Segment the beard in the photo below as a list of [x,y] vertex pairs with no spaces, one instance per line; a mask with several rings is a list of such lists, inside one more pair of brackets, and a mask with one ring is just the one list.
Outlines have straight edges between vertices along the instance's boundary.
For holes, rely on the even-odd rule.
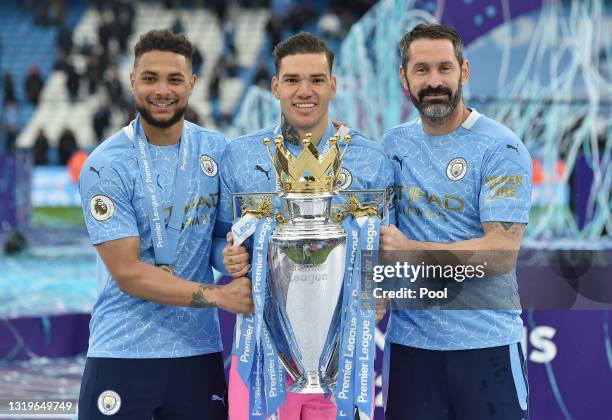
[[175,112],[170,119],[166,120],[161,120],[155,119],[151,113],[143,106],[137,104],[136,108],[138,112],[145,121],[151,125],[157,128],[162,128],[162,129],[170,127],[177,123],[184,116],[187,107],[177,108]]
[[[449,120],[455,115],[458,105],[462,98],[462,85],[460,80],[456,91],[454,95],[450,89],[443,87],[434,88],[428,87],[423,89],[411,98],[414,106],[417,108],[422,119],[426,120],[432,125],[440,125]],[[446,95],[449,99],[439,98],[424,101],[425,96],[435,94]]]

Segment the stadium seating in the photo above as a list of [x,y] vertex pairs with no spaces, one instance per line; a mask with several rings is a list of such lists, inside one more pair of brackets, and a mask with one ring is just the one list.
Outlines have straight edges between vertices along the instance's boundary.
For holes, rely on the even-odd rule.
[[[181,19],[187,36],[201,52],[204,58],[201,76],[189,103],[200,117],[200,123],[209,127],[215,127],[211,115],[212,110],[208,95],[208,83],[213,69],[222,52],[223,42],[223,34],[217,19],[210,11],[204,9],[169,11],[159,4],[137,4],[133,33],[128,42],[128,54],[120,58],[119,65],[120,80],[124,83],[125,91],[129,90],[129,74],[132,68],[131,51],[140,34],[154,28],[169,28],[177,17]],[[64,128],[69,127],[77,134],[77,141],[80,147],[90,149],[97,145],[92,125],[92,117],[101,100],[99,95],[89,96],[84,94],[86,88],[82,82],[81,93],[79,102],[71,103],[65,87],[65,74],[57,71],[51,73],[42,94],[41,102],[32,119],[20,134],[17,142],[20,147],[31,147],[38,129],[43,126],[49,138],[51,146],[56,146],[59,137]],[[230,16],[235,26],[235,41],[238,65],[243,68],[253,67],[265,37],[265,27],[269,11],[262,9],[247,9],[235,8],[230,11]],[[224,79],[220,87],[219,107],[222,113],[232,113],[242,95],[245,85],[241,71],[236,77]],[[74,45],[80,45],[86,40],[91,41],[97,39],[97,30],[100,17],[98,11],[91,7],[84,13],[74,31]],[[127,117],[114,111],[109,132],[119,129]],[[84,56],[74,56],[73,63],[80,73],[84,72],[86,64]],[[51,41],[47,48],[51,52],[50,61],[55,57],[55,45]]]
[[[37,65],[44,79],[51,74],[56,55],[56,41],[58,30],[57,26],[40,26],[35,24],[33,11],[23,10],[21,1],[13,0],[0,1],[0,74],[11,73],[13,77],[15,92],[19,109],[20,128],[26,127],[35,111],[36,107],[26,101],[24,84],[27,73],[32,66]],[[85,8],[85,1],[70,1],[67,16],[67,27],[73,27],[80,18]],[[4,92],[0,89],[0,102],[4,101]]]

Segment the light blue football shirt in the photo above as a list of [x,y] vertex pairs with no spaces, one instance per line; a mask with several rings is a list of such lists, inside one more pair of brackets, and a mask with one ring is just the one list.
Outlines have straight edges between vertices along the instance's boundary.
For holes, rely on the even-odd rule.
[[[455,242],[484,236],[482,222],[505,222],[528,223],[530,208],[532,163],[530,155],[519,138],[506,127],[472,109],[468,119],[456,130],[444,136],[429,136],[424,131],[420,120],[403,124],[388,131],[383,137],[383,146],[393,166],[394,173],[397,226],[410,239],[443,243]],[[392,310],[386,338],[394,343],[420,348],[442,350],[481,348],[505,345],[520,341],[524,332],[519,310],[398,310]],[[485,279],[489,293],[518,301],[515,269],[510,273]]]
[[[160,358],[193,356],[221,351],[222,347],[217,312],[214,308],[187,308],[158,304],[123,293],[98,255],[97,266],[97,280],[99,296],[92,311],[88,356],[118,358]],[[92,245],[127,237],[140,237],[140,261],[156,265],[142,180],[133,141],[135,120],[101,144],[88,158],[82,169],[79,185],[85,219]],[[183,213],[183,221],[173,267],[177,275],[186,279],[203,283],[213,283],[214,279],[209,260],[219,192],[219,167],[227,142],[220,133],[204,129],[186,121],[181,140],[188,139],[190,144],[189,167],[191,171],[184,180],[188,185],[188,198],[178,211]],[[167,225],[172,210],[173,191],[179,158],[179,145],[159,146],[149,144],[152,164],[158,175],[155,181],[161,188],[163,213]]]
[[[230,224],[234,221],[232,206],[232,193],[277,192],[276,175],[267,150],[262,140],[267,137],[273,140],[280,133],[279,126],[273,126],[236,139],[229,142],[226,154],[221,166],[221,192],[218,219],[222,224]],[[395,218],[391,196],[393,189],[393,175],[391,167],[380,144],[373,142],[354,130],[349,130],[352,139],[344,156],[339,183],[339,190],[387,190],[387,209],[390,213],[391,221]],[[337,131],[330,121],[328,127],[317,147],[320,154],[324,153],[328,138],[335,135]],[[346,195],[338,194],[332,198],[333,211],[338,210],[346,201]],[[297,157],[303,147],[289,144],[285,141],[286,148]],[[273,210],[284,212],[284,208],[277,207]],[[344,143],[339,141],[340,149],[344,150]],[[280,201],[274,201],[274,205],[280,205]],[[273,143],[270,150],[274,153]]]

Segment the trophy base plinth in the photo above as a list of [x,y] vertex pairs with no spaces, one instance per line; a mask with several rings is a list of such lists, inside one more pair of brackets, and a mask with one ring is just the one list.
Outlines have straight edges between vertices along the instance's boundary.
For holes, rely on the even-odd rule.
[[322,384],[317,374],[312,374],[314,375],[309,375],[308,379],[304,378],[299,378],[287,388],[289,392],[297,393],[302,394],[326,394],[334,392],[335,388],[335,383],[328,381]]
[[288,388],[289,392],[301,394],[326,394],[334,392],[334,387],[330,386],[310,385],[306,385],[302,386],[295,384],[291,384]]

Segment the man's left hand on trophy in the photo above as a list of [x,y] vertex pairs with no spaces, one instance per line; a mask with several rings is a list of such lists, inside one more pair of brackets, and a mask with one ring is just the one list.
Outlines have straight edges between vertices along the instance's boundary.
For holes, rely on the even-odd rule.
[[223,250],[223,263],[230,276],[236,278],[244,276],[251,269],[250,261],[250,255],[248,249],[244,246],[234,246],[233,237],[232,233],[228,232],[226,236],[227,241],[227,245]]
[[375,323],[377,324],[381,321],[385,314],[387,310],[388,300],[383,298],[377,298],[376,301],[376,306]]
[[387,226],[381,226],[380,235],[380,251],[408,251],[415,250],[419,242],[408,239],[395,225],[389,225]]

